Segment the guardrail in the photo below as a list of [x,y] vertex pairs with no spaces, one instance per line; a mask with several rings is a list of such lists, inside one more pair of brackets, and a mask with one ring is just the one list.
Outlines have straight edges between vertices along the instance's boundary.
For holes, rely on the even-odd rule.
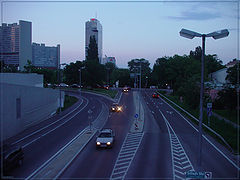
[[[214,134],[219,138],[220,138],[225,145],[231,150],[232,153],[233,151],[233,149],[231,147],[225,140],[222,136],[212,129],[205,124],[203,122],[202,125]],[[159,95],[165,98],[180,109],[181,110],[187,114],[189,116],[198,122],[199,122],[199,120],[191,114],[172,101],[165,96],[158,92],[157,92]]]

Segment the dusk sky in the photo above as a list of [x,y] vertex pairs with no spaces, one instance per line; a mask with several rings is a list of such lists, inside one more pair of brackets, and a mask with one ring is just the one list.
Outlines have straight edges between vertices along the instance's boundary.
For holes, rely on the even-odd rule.
[[85,54],[85,22],[93,18],[97,18],[103,26],[103,55],[112,56],[116,57],[117,67],[127,67],[127,62],[135,58],[144,58],[150,61],[152,67],[157,58],[165,56],[182,55],[187,54],[196,47],[201,45],[201,38],[187,39],[179,35],[179,31],[183,28],[202,33],[208,33],[223,29],[228,29],[231,34],[226,38],[215,40],[212,38],[206,38],[206,54],[217,54],[220,60],[225,64],[235,58],[239,58],[238,46],[239,38],[238,18],[239,5],[238,1],[225,2],[221,1],[211,2],[204,1],[192,2],[176,2],[171,1],[159,2],[113,2],[58,2],[16,2],[18,1],[11,2],[5,1],[1,4],[3,9],[1,20],[5,23],[14,23],[20,20],[32,21],[32,42],[40,43],[44,43],[48,46],[55,46],[60,43],[61,49],[61,63],[69,63],[78,60],[84,60]]

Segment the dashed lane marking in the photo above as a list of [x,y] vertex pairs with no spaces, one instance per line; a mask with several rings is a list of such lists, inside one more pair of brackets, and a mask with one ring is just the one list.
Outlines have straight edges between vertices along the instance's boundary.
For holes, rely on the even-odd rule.
[[174,180],[177,179],[183,180],[186,179],[186,172],[190,171],[194,171],[194,169],[185,151],[178,138],[170,124],[167,120],[166,118],[160,110],[159,111],[164,119],[167,126],[168,131],[170,138],[170,139],[172,158],[173,176]]
[[138,149],[143,137],[144,133],[128,133],[124,141],[114,166],[110,179],[113,180],[117,179],[122,180],[124,179],[128,170],[135,155]]

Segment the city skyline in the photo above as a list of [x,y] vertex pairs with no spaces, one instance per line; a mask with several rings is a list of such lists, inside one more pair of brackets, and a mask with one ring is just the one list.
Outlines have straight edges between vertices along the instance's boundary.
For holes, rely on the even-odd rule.
[[165,56],[172,56],[176,54],[182,55],[187,54],[196,47],[201,45],[201,39],[197,38],[190,40],[180,37],[179,31],[184,28],[201,33],[208,33],[223,29],[228,29],[230,33],[229,37],[219,40],[207,39],[206,44],[206,54],[217,54],[219,59],[225,64],[235,58],[239,58],[238,45],[239,38],[238,35],[239,32],[237,20],[239,5],[237,2],[205,2],[151,2],[55,2],[22,2],[5,2],[1,4],[3,11],[2,23],[14,23],[23,20],[32,22],[32,42],[40,42],[50,45],[61,44],[61,63],[68,63],[85,59],[85,22],[92,18],[97,18],[101,23],[103,27],[103,52],[102,56],[112,56],[116,57],[116,63],[118,67],[127,67],[127,62],[136,58],[144,58],[150,61],[152,67],[157,58]]

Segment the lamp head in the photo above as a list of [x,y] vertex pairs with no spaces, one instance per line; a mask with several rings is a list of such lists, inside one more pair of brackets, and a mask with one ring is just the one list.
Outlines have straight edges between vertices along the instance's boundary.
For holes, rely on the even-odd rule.
[[180,36],[185,37],[191,39],[193,39],[195,37],[201,37],[201,34],[200,34],[196,32],[185,29],[183,29],[179,32],[180,34]]
[[223,30],[213,32],[206,35],[208,37],[213,37],[214,39],[218,39],[226,37],[229,35],[229,31],[227,29],[223,29]]

